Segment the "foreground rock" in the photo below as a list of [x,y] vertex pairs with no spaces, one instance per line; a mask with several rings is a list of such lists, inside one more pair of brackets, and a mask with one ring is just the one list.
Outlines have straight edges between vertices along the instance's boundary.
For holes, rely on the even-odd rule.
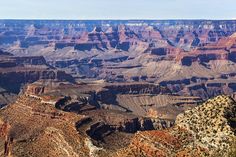
[[[65,157],[96,156],[101,157],[108,156],[137,157],[142,156],[146,157],[159,156],[167,157],[176,156],[227,156],[234,147],[232,142],[236,139],[235,135],[236,123],[235,119],[236,115],[236,104],[234,100],[226,96],[219,96],[206,102],[199,106],[187,111],[177,116],[176,123],[172,128],[161,121],[152,122],[146,118],[142,120],[131,114],[109,110],[94,110],[83,112],[86,116],[70,112],[66,112],[55,108],[56,103],[52,103],[51,99],[47,101],[39,96],[35,96],[27,94],[19,97],[15,103],[2,108],[0,111],[0,156],[50,156],[54,157],[61,156]],[[157,131],[152,128],[145,128],[156,124],[162,125],[157,129],[166,129]],[[149,131],[139,131],[135,134],[136,130],[151,130]],[[66,98],[57,99],[60,102]]]
[[122,156],[166,156],[224,156],[229,156],[229,154],[233,153],[232,150],[235,146],[233,142],[236,138],[235,133],[236,102],[229,97],[225,96],[219,96],[211,99],[204,103],[200,106],[181,114],[177,118],[176,123],[174,127],[166,130],[160,131],[152,131],[138,132],[133,139],[129,147],[120,151],[115,155]]
[[38,157],[42,156],[59,157],[72,157],[89,156],[90,151],[88,146],[86,137],[82,137],[76,130],[75,123],[83,119],[85,117],[70,113],[70,114],[57,110],[51,105],[46,103],[42,103],[38,99],[25,96],[21,96],[21,97],[17,99],[16,103],[10,105],[0,111],[0,156],[33,156]]

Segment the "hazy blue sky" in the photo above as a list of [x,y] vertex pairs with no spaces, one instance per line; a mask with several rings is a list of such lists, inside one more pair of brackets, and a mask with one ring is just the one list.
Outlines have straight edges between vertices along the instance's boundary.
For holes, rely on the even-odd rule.
[[30,19],[46,18],[47,19],[177,19],[236,19],[236,0],[0,0],[0,18],[3,19],[13,18]]

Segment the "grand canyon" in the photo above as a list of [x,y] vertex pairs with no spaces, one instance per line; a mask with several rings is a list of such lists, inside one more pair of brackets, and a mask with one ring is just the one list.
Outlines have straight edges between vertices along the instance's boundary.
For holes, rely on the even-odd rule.
[[0,156],[13,157],[24,156],[41,157],[45,156],[54,157],[173,157],[227,156],[232,157],[236,156],[236,20],[0,20]]

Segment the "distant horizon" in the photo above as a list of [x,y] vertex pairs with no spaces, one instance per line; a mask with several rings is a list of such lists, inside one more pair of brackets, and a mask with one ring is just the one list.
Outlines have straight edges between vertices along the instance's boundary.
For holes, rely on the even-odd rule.
[[85,0],[39,0],[0,0],[0,19],[35,19],[64,20],[132,20],[130,19],[137,20],[141,19],[154,20],[166,20],[170,19],[177,20],[191,20],[195,19],[218,20],[236,20],[236,1],[234,0],[173,0]]

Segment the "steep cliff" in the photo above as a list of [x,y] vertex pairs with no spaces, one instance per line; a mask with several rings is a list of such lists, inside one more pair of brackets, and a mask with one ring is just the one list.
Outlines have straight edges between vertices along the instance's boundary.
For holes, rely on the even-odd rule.
[[65,81],[74,82],[74,78],[70,75],[66,73],[63,71],[57,70],[51,66],[47,64],[46,60],[42,56],[22,57],[17,57],[9,55],[8,56],[2,55],[0,55],[0,87],[5,88],[8,92],[13,93],[19,93],[20,90],[25,84],[34,82],[41,79],[49,79],[54,80]]

